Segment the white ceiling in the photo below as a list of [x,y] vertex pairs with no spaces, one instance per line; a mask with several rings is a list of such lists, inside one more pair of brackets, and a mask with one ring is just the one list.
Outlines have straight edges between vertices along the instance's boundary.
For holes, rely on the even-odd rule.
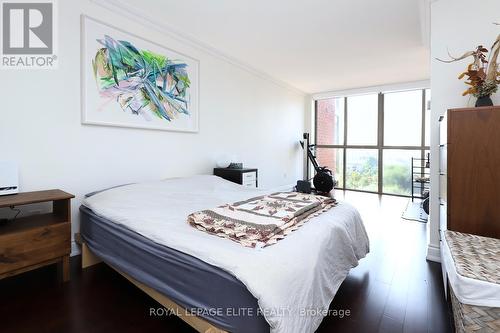
[[307,93],[319,92],[429,79],[429,50],[426,44],[426,16],[422,6],[427,0],[216,0],[121,0],[140,10],[155,20],[182,32],[193,39],[200,41],[235,59]]

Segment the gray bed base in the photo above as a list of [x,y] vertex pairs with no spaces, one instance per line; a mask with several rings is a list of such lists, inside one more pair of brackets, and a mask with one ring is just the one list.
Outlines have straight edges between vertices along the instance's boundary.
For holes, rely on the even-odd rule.
[[107,263],[132,277],[136,280],[156,290],[187,310],[195,312],[201,317],[215,326],[230,332],[269,332],[270,328],[264,317],[258,311],[259,307],[256,298],[251,294],[243,283],[229,273],[189,255],[156,243],[145,237],[95,214],[85,206],[81,206],[81,236],[90,250]]

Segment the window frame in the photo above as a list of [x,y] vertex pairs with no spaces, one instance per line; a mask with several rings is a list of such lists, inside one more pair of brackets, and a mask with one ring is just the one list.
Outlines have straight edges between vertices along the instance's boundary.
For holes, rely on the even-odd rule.
[[[343,149],[343,171],[342,169],[343,182],[342,187],[335,187],[336,189],[378,194],[398,196],[403,197],[411,197],[411,195],[388,193],[383,192],[383,155],[384,150],[420,150],[420,157],[424,162],[426,151],[430,151],[430,146],[425,146],[426,128],[426,116],[427,102],[426,95],[429,88],[421,88],[417,89],[409,89],[386,92],[378,92],[378,104],[377,145],[347,145],[348,125],[348,97],[355,95],[333,96],[314,100],[314,144],[316,148],[328,148]],[[420,145],[414,146],[386,146],[384,143],[384,98],[386,93],[396,93],[405,91],[421,91],[421,136]],[[349,188],[346,186],[347,182],[346,172],[347,160],[346,158],[348,149],[376,149],[378,152],[378,182],[377,191],[369,191]],[[318,111],[318,101],[324,99],[329,99],[332,98],[344,98],[344,123],[343,144],[331,145],[317,144],[317,139],[318,119],[317,115]],[[363,94],[374,94],[374,92],[367,92]]]

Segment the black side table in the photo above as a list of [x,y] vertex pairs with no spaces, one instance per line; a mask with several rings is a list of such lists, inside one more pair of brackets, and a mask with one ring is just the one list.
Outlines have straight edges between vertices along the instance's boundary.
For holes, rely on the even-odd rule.
[[246,168],[241,169],[223,168],[214,168],[214,175],[215,175],[238,184],[248,187],[258,187],[258,169]]

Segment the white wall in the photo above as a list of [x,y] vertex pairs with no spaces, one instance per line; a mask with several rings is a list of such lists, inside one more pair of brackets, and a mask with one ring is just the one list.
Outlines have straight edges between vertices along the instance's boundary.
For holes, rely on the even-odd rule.
[[[305,127],[306,97],[247,71],[201,49],[179,41],[83,0],[78,1],[60,0],[58,4],[59,34],[59,70],[2,71],[0,85],[2,101],[0,109],[0,159],[16,160],[20,165],[21,187],[23,191],[60,188],[76,195],[73,205],[73,232],[79,231],[78,208],[85,193],[119,184],[198,174],[211,174],[217,158],[223,154],[234,155],[247,166],[259,168],[259,182],[262,187],[271,187],[293,183],[302,177],[301,149],[298,142]],[[80,125],[80,15],[83,13],[200,60],[200,130],[197,134]]]
[[[500,2],[496,0],[439,0],[432,3],[431,16],[431,87],[432,92],[431,137],[431,211],[429,233],[429,241],[428,258],[432,260],[439,260],[439,208],[438,195],[439,191],[438,160],[439,132],[438,119],[449,108],[474,106],[475,100],[468,97],[462,97],[461,93],[466,89],[466,85],[457,79],[458,74],[465,70],[469,62],[465,61],[449,64],[438,62],[435,58],[447,58],[447,48],[453,56],[457,56],[474,49],[478,45],[484,45],[490,47],[500,32],[500,26],[494,26],[492,22],[500,22]],[[494,97],[495,104],[500,104],[500,93]]]

